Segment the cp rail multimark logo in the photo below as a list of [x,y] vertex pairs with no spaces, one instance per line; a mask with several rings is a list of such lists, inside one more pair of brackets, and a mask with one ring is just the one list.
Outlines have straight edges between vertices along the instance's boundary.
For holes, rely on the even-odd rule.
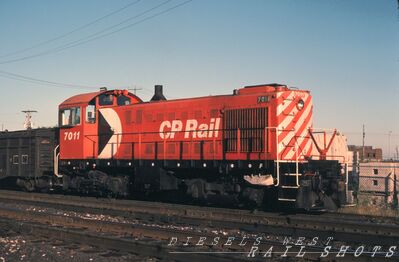
[[219,134],[219,130],[221,118],[211,118],[209,122],[200,123],[195,119],[188,119],[184,122],[180,120],[167,121],[163,121],[160,126],[159,132],[161,139],[174,139],[177,134],[184,133],[183,137],[186,139],[191,138],[217,138]]

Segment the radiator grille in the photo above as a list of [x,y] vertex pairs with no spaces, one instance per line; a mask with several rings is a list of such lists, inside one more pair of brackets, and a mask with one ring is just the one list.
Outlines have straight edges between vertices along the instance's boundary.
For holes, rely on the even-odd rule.
[[240,129],[240,152],[260,152],[264,150],[265,142],[265,127],[267,127],[267,108],[252,108],[250,109],[244,109],[226,110],[224,117],[224,137],[226,149],[227,152],[236,152],[238,149],[238,129]]

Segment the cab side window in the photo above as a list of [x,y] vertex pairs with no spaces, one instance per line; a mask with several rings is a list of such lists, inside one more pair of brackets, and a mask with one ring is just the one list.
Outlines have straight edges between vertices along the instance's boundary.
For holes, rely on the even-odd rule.
[[72,121],[73,125],[79,125],[81,122],[81,111],[80,107],[76,107],[76,109],[75,107],[73,111],[72,109]]
[[99,96],[99,105],[102,106],[113,105],[113,100],[114,96],[111,94],[103,94]]
[[86,122],[89,123],[95,123],[96,121],[96,109],[95,105],[93,105],[89,104],[86,108]]
[[60,126],[66,126],[70,125],[71,121],[71,109],[65,109],[60,111]]
[[81,115],[81,111],[80,107],[71,107],[73,108],[61,109],[60,112],[60,126],[75,126],[80,124],[82,122],[80,121]]

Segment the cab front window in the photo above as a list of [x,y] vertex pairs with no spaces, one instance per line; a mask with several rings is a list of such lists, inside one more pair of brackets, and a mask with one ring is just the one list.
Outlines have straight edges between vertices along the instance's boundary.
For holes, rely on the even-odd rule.
[[61,109],[60,112],[60,126],[75,126],[80,124],[81,122],[81,111],[80,107],[70,107],[72,108]]
[[102,106],[113,105],[113,100],[114,96],[111,94],[101,94],[99,97],[99,105]]
[[130,105],[131,103],[131,99],[128,97],[124,95],[121,95],[117,97],[117,104],[120,106],[126,105]]

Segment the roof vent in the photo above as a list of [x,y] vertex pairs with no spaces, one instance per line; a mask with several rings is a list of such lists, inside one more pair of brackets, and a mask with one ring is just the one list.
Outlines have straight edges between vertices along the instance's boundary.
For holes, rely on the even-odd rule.
[[163,86],[161,85],[155,85],[154,91],[154,95],[151,99],[151,101],[157,101],[166,100],[165,96],[163,94]]
[[107,87],[100,87],[100,91],[102,92],[107,91]]
[[275,83],[271,83],[269,84],[254,85],[250,86],[245,86],[245,88],[253,88],[266,86],[270,86],[275,88],[280,87],[287,87],[286,85]]

